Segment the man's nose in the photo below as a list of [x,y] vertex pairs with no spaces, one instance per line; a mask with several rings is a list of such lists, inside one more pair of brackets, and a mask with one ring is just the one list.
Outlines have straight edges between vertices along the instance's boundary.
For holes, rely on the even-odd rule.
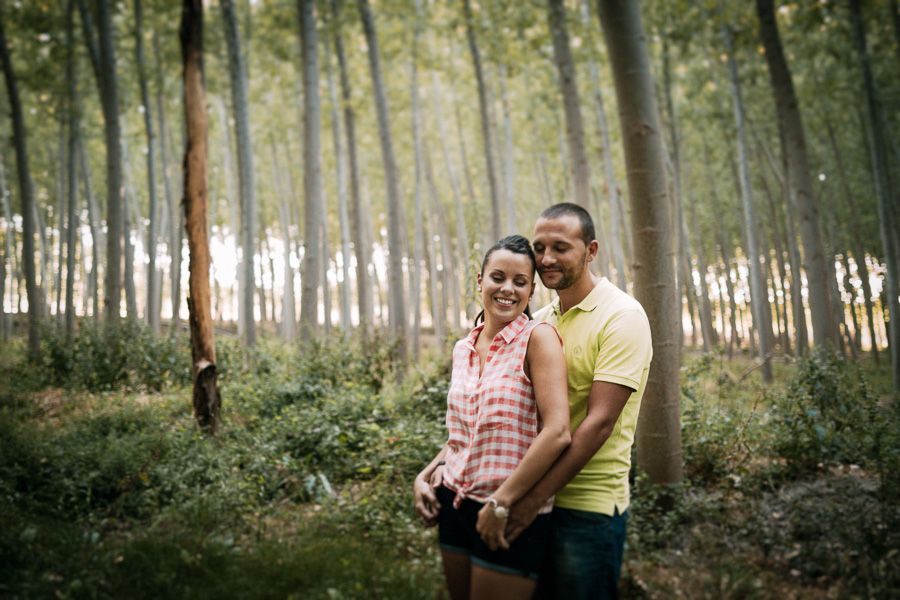
[[541,256],[540,260],[541,264],[546,265],[550,265],[554,263],[555,259],[550,251],[545,251]]

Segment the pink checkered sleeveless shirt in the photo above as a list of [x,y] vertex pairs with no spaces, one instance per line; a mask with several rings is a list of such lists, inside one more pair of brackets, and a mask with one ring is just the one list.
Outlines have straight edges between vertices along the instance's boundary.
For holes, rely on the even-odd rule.
[[[525,357],[531,333],[541,323],[530,319],[523,314],[503,328],[493,339],[486,356],[483,371],[479,377],[479,357],[474,345],[485,324],[475,328],[454,346],[446,422],[449,432],[443,479],[444,486],[457,493],[454,503],[457,507],[464,497],[483,502],[495,492],[519,464],[541,428],[532,382],[524,372]],[[552,509],[552,497],[539,512],[546,513]]]

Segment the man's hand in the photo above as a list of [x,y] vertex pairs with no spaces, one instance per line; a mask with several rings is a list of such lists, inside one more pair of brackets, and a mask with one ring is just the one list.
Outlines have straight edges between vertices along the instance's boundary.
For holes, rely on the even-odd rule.
[[485,504],[479,512],[476,527],[477,532],[492,551],[499,549],[508,550],[509,546],[504,531],[508,519],[501,519],[495,516],[493,507],[489,504]]
[[421,473],[416,478],[414,484],[414,497],[416,513],[422,518],[423,522],[426,527],[431,527],[436,525],[441,506],[435,494],[434,489]]
[[510,507],[510,515],[506,527],[506,539],[511,542],[518,538],[525,529],[530,526],[537,516],[543,502],[537,502],[529,495],[528,494]]

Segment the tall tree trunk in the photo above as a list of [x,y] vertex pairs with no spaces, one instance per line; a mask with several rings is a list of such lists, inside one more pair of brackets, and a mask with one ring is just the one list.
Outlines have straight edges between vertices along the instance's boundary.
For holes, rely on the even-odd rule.
[[18,83],[13,67],[5,35],[5,19],[2,2],[0,5],[0,58],[5,78],[13,124],[13,139],[15,150],[21,202],[21,212],[23,219],[23,244],[22,259],[24,266],[28,304],[28,350],[32,359],[36,359],[40,351],[40,324],[42,311],[41,292],[37,285],[34,260],[35,252],[34,237],[35,233],[34,196],[27,151],[27,137],[22,108],[18,90]]
[[[471,250],[463,206],[458,174],[451,163],[447,142],[449,138],[444,126],[444,116],[440,99],[442,95],[439,88],[437,73],[432,73],[432,80],[434,108],[434,115],[437,125],[444,167],[451,186],[453,196],[456,231],[456,242],[457,254],[460,268],[452,283],[454,287],[453,296],[455,302],[460,296],[460,288],[464,291],[469,280]],[[461,328],[460,316],[461,312],[458,308],[454,313],[452,323],[457,330]],[[466,296],[465,308],[467,319],[470,313],[469,301]],[[459,284],[462,277],[462,285]]]
[[120,305],[122,293],[122,267],[125,213],[124,189],[120,123],[114,36],[110,0],[97,0],[99,44],[97,54],[97,66],[105,133],[107,173],[107,238],[105,296],[105,311],[107,324],[114,324],[120,317]]
[[463,5],[468,43],[476,79],[481,123],[481,129],[485,155],[491,205],[491,235],[494,240],[499,240],[502,236],[502,232],[500,216],[500,201],[497,186],[492,137],[490,125],[488,99],[480,53],[476,37],[474,20],[470,0],[463,0]]
[[460,329],[459,316],[461,312],[459,281],[452,263],[452,253],[445,209],[441,201],[435,181],[430,155],[430,151],[425,147],[424,154],[425,172],[432,204],[432,211],[435,216],[431,229],[432,233],[436,232],[440,239],[441,264],[442,268],[439,276],[435,267],[432,271],[432,275],[441,277],[441,311],[435,315],[435,333],[437,337],[438,348],[443,348],[447,303],[447,297],[451,296],[453,315],[451,326]]
[[[3,256],[0,262],[0,339],[5,342],[9,340],[12,330],[12,320],[6,311],[6,282],[8,271],[13,270],[12,284],[16,279],[14,269],[9,269],[14,259],[13,242],[15,235],[15,228],[12,218],[12,214],[10,206],[9,192],[7,187],[3,154],[0,150],[0,203],[2,207],[5,227],[4,234]],[[10,286],[9,295],[12,299],[12,286]]]
[[147,293],[146,310],[147,320],[153,333],[159,333],[160,319],[158,300],[156,259],[157,255],[158,224],[157,215],[156,166],[156,138],[153,125],[150,97],[147,79],[143,40],[144,39],[141,0],[134,0],[135,23],[136,57],[144,121],[147,138],[147,166],[149,217],[149,231],[147,249],[149,257],[147,272]]
[[681,481],[683,477],[680,425],[679,386],[680,353],[677,338],[679,326],[676,304],[675,283],[662,139],[654,88],[640,15],[637,3],[623,0],[598,0],[599,14],[615,84],[632,206],[632,229],[635,235],[635,295],[648,313],[653,340],[654,368],[647,382],[637,433],[638,463],[654,483],[673,484]]
[[[302,62],[304,97],[304,188],[305,211],[304,256],[301,297],[301,340],[309,340],[317,336],[318,324],[318,298],[322,256],[321,251],[322,242],[320,236],[324,215],[321,187],[320,156],[320,107],[318,77],[318,63],[315,6],[313,0],[298,0],[299,19],[302,47]],[[327,280],[324,288],[327,295]]]
[[282,296],[282,306],[280,331],[283,339],[289,343],[294,340],[296,319],[295,312],[294,289],[294,272],[290,262],[291,254],[291,240],[289,228],[292,222],[289,202],[294,196],[286,187],[283,175],[285,169],[278,159],[278,151],[273,139],[269,139],[272,156],[272,178],[279,201],[278,205],[280,220],[279,226],[282,236],[284,269],[283,267],[284,288]]
[[78,132],[79,124],[76,77],[74,30],[74,0],[68,0],[66,10],[66,42],[67,50],[66,75],[68,102],[68,119],[67,190],[68,203],[67,230],[66,276],[65,327],[66,337],[71,340],[74,334],[75,326],[74,287],[76,233],[78,229],[76,203],[77,205],[77,165],[76,160]]
[[853,327],[853,332],[852,343],[854,350],[854,354],[862,351],[861,338],[861,325],[860,325],[856,299],[857,295],[851,281],[851,275],[850,256],[849,252],[844,252],[843,259],[844,276],[843,281],[844,291],[849,295],[849,310]]
[[124,250],[124,278],[123,282],[126,300],[126,318],[136,322],[138,318],[137,305],[137,298],[135,286],[135,267],[136,261],[134,243],[132,237],[132,223],[138,226],[138,238],[142,237],[140,230],[140,219],[137,213],[138,203],[134,193],[131,174],[127,141],[127,137],[121,137],[120,144],[123,169],[122,173],[123,189],[123,228]]
[[883,120],[879,98],[869,62],[865,31],[861,15],[859,0],[850,0],[850,10],[854,41],[862,75],[866,97],[866,111],[867,125],[870,132],[870,149],[880,221],[880,230],[887,268],[885,289],[889,314],[889,343],[891,358],[894,393],[900,393],[900,298],[900,288],[897,283],[900,272],[900,243],[898,239],[895,207],[897,202],[890,195],[890,191],[886,143],[882,126]]
[[350,201],[351,231],[356,259],[357,299],[359,315],[359,324],[363,339],[365,339],[373,322],[374,314],[372,288],[368,273],[370,247],[366,241],[365,229],[360,197],[360,180],[355,132],[355,113],[352,102],[352,95],[343,43],[340,31],[340,16],[338,0],[331,0],[331,8],[334,24],[333,28],[335,51],[338,60],[345,131],[347,142],[347,155],[350,179]]
[[241,211],[241,267],[244,286],[241,291],[239,308],[242,312],[245,323],[243,341],[246,346],[254,346],[256,339],[254,312],[255,271],[254,260],[256,249],[255,237],[257,229],[254,173],[251,136],[248,110],[247,85],[247,71],[241,48],[233,0],[221,0],[221,9],[228,52],[228,58],[237,145],[239,188]]
[[359,0],[358,5],[368,48],[368,53],[379,126],[379,135],[387,189],[389,265],[390,326],[397,345],[397,358],[400,365],[406,366],[406,347],[405,343],[406,325],[406,314],[402,262],[403,235],[401,228],[405,227],[405,221],[397,171],[390,130],[389,113],[380,64],[380,58],[374,20],[368,0]]
[[787,181],[791,199],[800,219],[800,231],[804,253],[804,269],[806,273],[809,296],[818,300],[810,303],[812,318],[814,343],[822,348],[837,341],[829,296],[828,271],[820,232],[819,213],[816,199],[813,194],[802,119],[791,75],[782,48],[774,12],[773,0],[757,0],[756,4],[760,27],[760,35],[764,48],[777,112],[785,159],[787,163]]
[[771,328],[767,326],[768,320],[764,312],[769,310],[768,296],[760,263],[757,240],[755,207],[753,202],[746,143],[744,106],[730,27],[726,25],[723,29],[723,35],[728,56],[728,66],[731,83],[737,135],[738,164],[748,261],[750,273],[750,291],[753,322],[759,338],[757,346],[762,367],[763,380],[767,383],[772,382],[772,372],[770,360],[770,335]]
[[705,352],[711,352],[718,341],[713,323],[712,310],[706,278],[708,271],[699,223],[696,212],[696,200],[688,202],[691,213],[691,220],[694,224],[697,243],[697,254],[699,277],[699,303],[698,310],[704,349]]
[[[55,296],[55,320],[57,328],[61,328],[63,316],[63,261],[67,227],[65,216],[67,212],[67,175],[66,170],[67,132],[68,118],[66,102],[61,100],[58,112],[60,116],[59,138],[57,152],[57,166],[56,170],[57,188],[57,204],[54,217],[56,221],[55,226],[57,242],[55,277],[54,287],[52,289]],[[55,228],[51,227],[51,232]]]
[[218,426],[221,403],[218,387],[213,324],[210,303],[209,274],[210,256],[207,235],[207,121],[203,69],[203,10],[201,0],[183,0],[181,33],[185,113],[187,128],[187,142],[184,160],[184,207],[190,259],[189,297],[188,301],[191,329],[194,416],[200,427],[214,434]]
[[422,163],[421,119],[419,101],[417,62],[418,58],[418,47],[421,34],[421,11],[420,0],[415,0],[415,20],[412,44],[411,75],[410,89],[412,121],[411,125],[413,141],[415,178],[414,183],[414,245],[412,269],[412,283],[410,294],[413,309],[412,356],[414,362],[418,363],[420,350],[421,316],[421,275],[424,269],[423,258],[425,239],[423,210],[424,170]]
[[341,267],[340,304],[341,326],[343,335],[348,335],[352,325],[351,312],[350,251],[350,228],[348,204],[347,173],[346,155],[344,150],[338,111],[339,107],[334,79],[332,60],[327,39],[323,46],[325,54],[326,73],[332,134],[332,140],[335,156],[335,167],[341,254]]
[[[872,342],[872,350],[877,364],[881,364],[876,341],[870,282],[868,270],[865,259],[862,229],[859,219],[859,209],[850,186],[842,154],[839,149],[833,126],[830,118],[826,118],[825,122],[831,149],[837,168],[845,201],[847,204],[851,239],[852,251],[857,267],[857,272],[862,284],[868,328]],[[849,286],[849,266],[845,252],[845,262],[847,273],[847,282]],[[857,337],[860,331],[857,329]],[[854,319],[856,314],[854,309]]]
[[500,64],[499,71],[500,99],[502,110],[504,143],[503,158],[503,167],[504,183],[503,188],[506,207],[507,222],[506,226],[507,234],[511,235],[517,232],[515,205],[517,196],[516,189],[515,154],[513,140],[509,97],[507,91],[507,64]]
[[[609,129],[600,83],[599,68],[592,52],[589,57],[589,70],[597,122],[598,134],[601,144],[601,148],[607,191],[610,207],[610,246],[613,265],[616,271],[616,280],[618,287],[624,291],[627,290],[625,258],[624,259],[622,232],[626,229],[622,212],[617,179],[612,160],[612,147],[610,142]],[[589,26],[589,0],[582,0],[581,11],[583,24],[586,30]]]
[[95,322],[95,326],[99,324],[100,316],[99,276],[101,264],[100,253],[105,244],[103,233],[100,224],[100,217],[96,199],[93,192],[89,166],[85,148],[83,135],[78,130],[77,146],[79,169],[82,179],[84,193],[88,209],[88,218],[92,242],[92,255],[90,281],[92,300],[92,314]]
[[[458,176],[450,160],[450,152],[447,146],[447,132],[444,123],[444,115],[441,105],[437,73],[432,73],[431,86],[433,91],[432,96],[434,103],[434,113],[445,171],[450,182],[450,189],[453,194],[453,207],[456,220],[456,254],[458,261],[459,269],[451,268],[445,275],[453,278],[450,282],[454,308],[453,316],[451,323],[454,329],[461,329],[460,317],[463,307],[459,305],[468,275],[469,267],[469,234],[466,228],[466,217],[463,209]],[[449,231],[445,223],[441,236],[445,243],[450,244]],[[445,270],[452,265],[450,256],[444,256]],[[468,306],[464,306],[467,312],[466,316],[468,319]],[[459,285],[462,276],[463,285]]]

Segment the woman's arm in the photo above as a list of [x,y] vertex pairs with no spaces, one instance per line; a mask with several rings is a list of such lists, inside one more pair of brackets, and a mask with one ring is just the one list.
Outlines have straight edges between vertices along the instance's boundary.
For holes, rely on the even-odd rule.
[[434,472],[442,465],[447,449],[446,444],[434,458],[425,469],[422,470],[416,477],[414,483],[414,490],[415,510],[422,518],[426,527],[436,526],[438,514],[440,509],[440,505],[434,492],[434,487],[430,481]]
[[[557,333],[549,326],[538,325],[532,332],[525,359],[534,389],[537,406],[544,426],[531,445],[520,463],[492,496],[500,506],[509,507],[528,492],[543,476],[569,444],[571,440],[566,366],[564,353]],[[496,518],[492,507],[488,503],[479,513],[477,530],[491,549],[509,547],[504,536],[505,520]]]

